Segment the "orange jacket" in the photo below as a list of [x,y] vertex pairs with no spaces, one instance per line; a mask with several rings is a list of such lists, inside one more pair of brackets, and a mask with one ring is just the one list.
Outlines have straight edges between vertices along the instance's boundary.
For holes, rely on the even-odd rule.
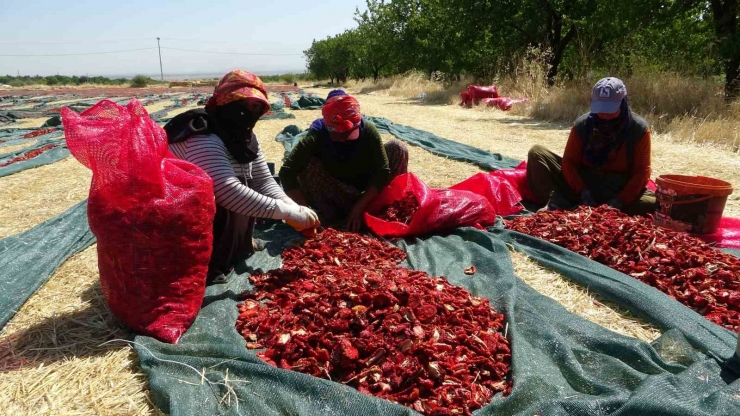
[[[635,145],[632,166],[630,171],[630,162],[628,158],[627,143],[623,144],[600,169],[604,171],[629,174],[630,178],[626,185],[617,197],[627,206],[635,202],[649,181],[651,173],[651,136],[648,129],[640,141]],[[582,166],[593,168],[585,159],[584,150],[584,142],[572,128],[563,157],[562,171],[566,181],[572,189],[579,193],[586,187],[585,183],[580,174],[578,168]]]

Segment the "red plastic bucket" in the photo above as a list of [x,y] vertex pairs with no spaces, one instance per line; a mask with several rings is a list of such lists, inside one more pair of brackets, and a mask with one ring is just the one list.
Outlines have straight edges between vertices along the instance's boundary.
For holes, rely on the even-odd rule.
[[662,175],[657,178],[656,182],[658,187],[656,194],[659,206],[655,214],[655,223],[666,228],[698,234],[711,234],[717,231],[728,196],[733,192],[732,184],[721,180],[702,176],[670,175]]

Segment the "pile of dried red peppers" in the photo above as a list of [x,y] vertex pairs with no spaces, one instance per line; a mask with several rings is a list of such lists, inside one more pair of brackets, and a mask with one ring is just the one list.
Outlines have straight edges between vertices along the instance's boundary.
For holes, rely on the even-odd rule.
[[510,369],[511,357],[509,344],[504,334],[504,316],[491,307],[487,299],[473,296],[465,289],[451,285],[442,277],[432,277],[424,272],[397,267],[406,256],[404,251],[370,237],[328,229],[301,244],[283,252],[283,268],[249,277],[255,289],[243,294],[244,302],[240,304],[236,328],[252,349],[266,348],[257,355],[271,365],[350,385],[362,392],[405,405],[427,415],[468,415],[487,404],[497,392],[508,393],[511,388]]
[[413,192],[407,191],[402,198],[397,200],[386,206],[381,207],[377,217],[385,221],[392,222],[399,222],[407,225],[410,223],[413,216],[419,208],[419,204]]
[[628,216],[615,209],[604,206],[597,208],[582,207],[571,212],[563,211],[542,212],[528,217],[520,217],[508,222],[507,227],[513,230],[546,240],[592,259],[633,277],[660,290],[714,322],[734,332],[740,331],[740,260],[709,246],[702,241],[685,233],[676,232],[655,226],[649,218]]

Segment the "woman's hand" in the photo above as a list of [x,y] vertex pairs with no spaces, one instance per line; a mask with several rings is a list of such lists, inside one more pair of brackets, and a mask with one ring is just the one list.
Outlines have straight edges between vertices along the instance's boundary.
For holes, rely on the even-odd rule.
[[285,220],[284,221],[289,225],[298,231],[302,231],[308,229],[320,227],[320,222],[318,216],[314,211],[307,207],[287,202],[280,200],[276,200],[276,215],[272,218]]
[[317,214],[309,208],[303,206],[299,206],[289,217],[285,219],[286,223],[298,231],[302,231],[308,229],[316,229],[321,225]]
[[353,232],[358,232],[361,228],[363,224],[364,210],[359,207],[355,206],[350,212],[348,217],[347,226],[348,231]]
[[348,231],[353,232],[358,232],[361,228],[363,224],[364,214],[368,207],[379,194],[379,191],[376,187],[370,186],[363,194],[353,207],[348,216],[347,227]]

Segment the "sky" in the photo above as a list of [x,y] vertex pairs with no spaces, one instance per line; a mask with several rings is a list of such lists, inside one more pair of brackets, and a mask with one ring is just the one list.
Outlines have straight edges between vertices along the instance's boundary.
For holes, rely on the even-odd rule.
[[[323,0],[314,2],[295,0],[271,0],[167,1],[141,0],[93,1],[0,0],[0,75],[80,75],[127,76],[141,74],[159,77],[160,69],[156,38],[160,37],[164,78],[187,74],[219,74],[238,68],[262,74],[297,72],[305,72],[305,58],[301,52],[309,48],[314,39],[321,39],[357,26],[353,19],[356,8],[365,9],[365,0]],[[107,54],[64,56],[8,56],[13,55],[39,55],[80,54],[92,52],[117,52]],[[223,52],[231,54],[206,53],[202,52]]]

